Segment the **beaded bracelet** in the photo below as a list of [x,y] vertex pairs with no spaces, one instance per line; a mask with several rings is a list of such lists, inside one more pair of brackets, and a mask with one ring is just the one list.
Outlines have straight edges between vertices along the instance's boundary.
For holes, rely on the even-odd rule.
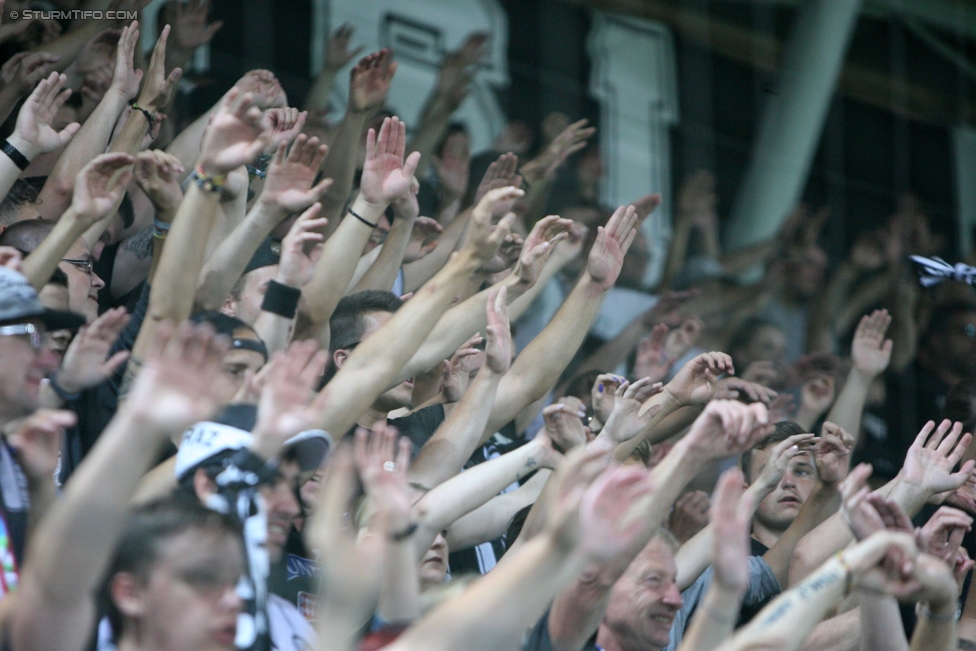
[[209,192],[220,192],[226,181],[226,175],[211,175],[203,168],[202,164],[198,164],[191,176],[194,182],[203,190]]

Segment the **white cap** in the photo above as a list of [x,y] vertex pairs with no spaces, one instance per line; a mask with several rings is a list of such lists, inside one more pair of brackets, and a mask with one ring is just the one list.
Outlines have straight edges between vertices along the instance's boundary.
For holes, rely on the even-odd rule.
[[[214,422],[204,421],[195,424],[185,431],[176,457],[175,476],[179,479],[185,476],[188,472],[214,456],[226,451],[233,451],[248,447],[252,444],[254,437],[250,432],[228,425]],[[302,472],[314,470],[320,466],[334,445],[330,435],[323,430],[305,430],[285,441],[284,449],[293,451]]]

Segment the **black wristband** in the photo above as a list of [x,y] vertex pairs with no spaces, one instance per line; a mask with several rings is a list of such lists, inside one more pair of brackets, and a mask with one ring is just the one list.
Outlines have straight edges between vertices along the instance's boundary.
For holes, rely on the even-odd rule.
[[348,211],[349,213],[364,224],[370,227],[375,229],[378,224],[370,222],[350,208]]
[[26,170],[30,163],[30,161],[14,146],[5,138],[0,146],[0,150],[10,158],[21,171]]
[[301,289],[282,284],[275,281],[271,280],[268,285],[261,307],[262,310],[290,319],[295,317],[299,300],[301,295]]

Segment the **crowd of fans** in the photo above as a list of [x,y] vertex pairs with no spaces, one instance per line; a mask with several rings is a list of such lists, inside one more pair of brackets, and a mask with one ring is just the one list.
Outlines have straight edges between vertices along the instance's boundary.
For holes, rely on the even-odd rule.
[[[202,116],[190,113],[177,88],[194,51],[220,29],[205,0],[165,4],[154,50],[139,50],[140,21],[7,19],[27,2],[7,0],[0,32],[0,197],[0,649],[7,651],[195,651],[212,650],[579,651],[864,649],[945,651],[976,646],[976,596],[969,586],[976,490],[976,293],[951,281],[923,291],[912,277],[907,255],[943,252],[917,202],[906,196],[885,229],[863,232],[831,272],[819,235],[828,213],[798,208],[775,239],[744,250],[721,249],[713,178],[703,170],[684,182],[661,283],[647,289],[648,250],[641,224],[662,200],[654,193],[612,210],[599,204],[600,159],[594,128],[554,113],[537,130],[513,122],[488,151],[471,156],[466,126],[453,122],[488,37],[477,33],[445,57],[418,124],[408,128],[384,103],[398,67],[390,51],[370,53],[351,66],[347,107],[329,105],[335,77],[359,56],[351,29],[341,27],[328,43],[325,66],[305,98],[288,98],[272,71],[250,70]],[[93,1],[91,6],[139,11],[144,1]]]

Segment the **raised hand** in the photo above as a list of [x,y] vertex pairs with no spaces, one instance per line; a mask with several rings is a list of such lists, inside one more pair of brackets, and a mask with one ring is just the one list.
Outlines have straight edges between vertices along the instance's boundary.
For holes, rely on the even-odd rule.
[[185,170],[178,158],[161,150],[154,149],[139,152],[135,158],[134,176],[137,183],[153,204],[156,209],[156,217],[162,220],[175,216],[176,211],[183,197],[183,191],[179,180]]
[[192,325],[187,321],[174,328],[169,321],[160,321],[146,353],[144,361],[123,408],[132,410],[137,419],[149,423],[158,430],[172,433],[179,432],[196,422],[212,417],[221,405],[221,398],[215,391],[217,380],[223,372],[222,358],[230,343],[225,336],[216,336],[210,324]]
[[[521,186],[521,178],[517,173],[518,157],[510,152],[501,155],[498,159],[490,164],[476,190],[474,202],[477,205],[489,191],[511,186],[517,188]],[[511,203],[503,210],[502,214],[511,209]]]
[[466,392],[472,368],[472,359],[481,351],[474,346],[482,341],[482,337],[476,334],[466,342],[449,360],[445,360],[444,364],[442,384],[442,392],[447,403],[458,403]]
[[70,124],[60,131],[56,131],[51,125],[59,109],[71,94],[71,89],[62,90],[67,78],[64,74],[52,73],[49,77],[41,81],[24,103],[18,115],[14,132],[9,140],[23,155],[29,159],[41,154],[54,151],[68,143],[81,126],[75,122]]
[[194,0],[188,3],[174,3],[171,23],[172,27],[173,45],[176,49],[189,53],[195,50],[200,46],[210,42],[215,34],[223,25],[223,21],[216,21],[208,25],[207,18],[210,7],[210,0]]
[[523,177],[530,183],[534,183],[547,179],[551,179],[559,168],[569,156],[587,146],[589,140],[596,132],[596,128],[587,126],[589,120],[583,119],[568,126],[534,159],[525,164],[520,171]]
[[660,382],[652,382],[652,378],[645,377],[636,381],[632,384],[625,381],[616,388],[613,409],[600,434],[605,435],[618,444],[631,439],[642,431],[652,417],[661,411],[663,405],[655,405],[641,412],[642,404],[664,389]]
[[53,486],[54,476],[60,461],[60,453],[64,428],[72,427],[78,421],[73,411],[42,409],[35,412],[20,423],[15,431],[7,437],[7,441],[16,452],[16,460],[29,480],[36,482],[47,482]]
[[436,220],[426,217],[420,216],[415,219],[408,244],[403,257],[403,263],[409,263],[422,259],[435,250],[438,244],[440,235],[444,232],[441,226]]
[[488,297],[486,307],[487,325],[486,332],[487,336],[486,353],[486,365],[493,372],[499,375],[504,374],[510,366],[513,353],[513,345],[508,315],[507,298],[507,288],[503,286],[499,289],[490,291]]
[[962,423],[952,424],[949,420],[945,420],[937,427],[931,420],[924,426],[907,452],[906,458],[899,476],[901,480],[919,489],[927,496],[954,490],[962,486],[972,473],[976,463],[972,460],[966,462],[958,472],[953,473],[952,469],[960,462],[973,436],[969,433],[962,434]]
[[61,366],[56,375],[56,380],[61,389],[68,393],[77,393],[83,390],[97,385],[111,377],[129,357],[128,351],[120,351],[108,358],[109,351],[130,319],[125,309],[121,307],[106,311],[91,323],[81,328],[66,350]]
[[616,392],[618,387],[625,382],[626,378],[608,373],[598,375],[591,389],[591,406],[594,416],[601,424],[605,424],[614,408]]
[[431,161],[437,173],[437,177],[440,182],[441,189],[442,205],[461,199],[467,192],[470,174],[470,153],[465,135],[461,133],[453,133],[446,138],[440,157],[433,157]]
[[287,106],[287,98],[278,80],[270,70],[256,69],[248,72],[235,84],[234,88],[238,89],[240,96],[251,92],[255,106],[262,110],[273,108],[283,108]]
[[704,328],[704,324],[700,319],[694,318],[687,318],[678,327],[670,330],[666,339],[664,348],[667,357],[676,360],[681,358],[690,351],[697,342]]
[[261,122],[261,110],[253,104],[253,96],[248,93],[241,95],[235,86],[225,95],[205,132],[201,146],[200,163],[209,174],[225,175],[242,166],[253,162],[270,141],[271,133]]
[[349,49],[349,43],[354,31],[352,26],[347,23],[339,27],[331,36],[326,47],[325,62],[324,69],[336,71],[343,67],[364,49],[364,46],[360,46],[352,50]]
[[470,250],[476,259],[486,262],[492,258],[510,232],[516,216],[512,213],[508,213],[497,225],[492,226],[492,213],[496,204],[523,196],[524,192],[518,188],[506,187],[490,191],[475,207],[470,218],[467,238],[463,248]]
[[[331,185],[332,179],[326,178],[313,186],[315,178],[328,151],[328,147],[324,144],[320,145],[317,137],[308,138],[303,134],[299,134],[289,152],[285,141],[278,144],[268,168],[264,185],[259,200],[266,205],[275,207],[286,213],[297,212],[306,209],[321,197]],[[266,122],[262,124],[266,132],[271,124]]]
[[360,189],[361,195],[368,203],[384,208],[397,198],[409,190],[420,158],[419,152],[413,152],[404,160],[406,144],[406,125],[396,117],[384,119],[378,136],[373,129],[368,130],[366,142],[366,157],[363,169]]
[[919,545],[922,550],[939,558],[950,565],[955,562],[956,554],[966,533],[971,530],[974,518],[953,507],[941,506],[919,531],[918,539]]
[[357,606],[373,609],[379,590],[379,584],[384,565],[382,556],[385,538],[375,535],[357,536],[356,528],[347,525],[346,516],[352,509],[354,498],[358,490],[353,452],[348,445],[339,445],[334,453],[323,478],[316,511],[310,520],[307,540],[310,546],[322,560],[320,567],[322,582],[329,586],[328,595],[333,595],[343,607]]
[[580,507],[580,550],[591,563],[604,563],[610,561],[634,544],[644,526],[643,520],[632,512],[631,506],[641,502],[654,491],[654,485],[649,481],[646,469],[630,466],[623,466],[605,471],[582,496]]
[[358,112],[364,112],[383,105],[387,95],[398,65],[393,59],[392,52],[386,48],[363,58],[350,70],[349,100],[349,109]]
[[133,175],[133,168],[136,158],[126,153],[117,152],[99,155],[83,167],[78,173],[76,177],[71,206],[78,218],[88,225],[92,225],[106,216],[118,205],[127,186]]
[[411,450],[410,440],[405,437],[398,439],[398,431],[384,421],[379,421],[373,425],[372,434],[361,428],[356,429],[354,445],[354,458],[366,493],[377,510],[385,514],[384,521],[387,530],[380,530],[385,534],[392,534],[404,531],[409,527],[412,513],[411,491],[407,479]]
[[855,437],[841,427],[828,421],[824,423],[814,457],[820,482],[826,485],[835,485],[842,481],[847,474],[851,455],[855,441]]
[[704,528],[709,523],[709,513],[711,502],[708,494],[702,491],[690,491],[681,496],[675,503],[668,520],[668,530],[682,543],[688,541]]
[[777,392],[762,385],[739,378],[735,377],[727,377],[718,381],[715,397],[721,399],[743,399],[747,398],[752,401],[761,402],[769,406],[778,395]]
[[854,546],[842,552],[842,558],[852,572],[855,588],[874,593],[890,594],[898,598],[903,598],[918,591],[921,585],[914,577],[915,562],[918,552],[913,537],[908,533],[885,531],[876,532]]
[[868,499],[870,491],[866,484],[872,472],[871,464],[862,463],[855,467],[839,485],[842,501],[840,509],[840,514],[853,533],[857,540],[863,540],[872,534],[885,528],[885,524],[881,516]]
[[580,530],[579,506],[583,496],[587,489],[607,467],[611,458],[604,450],[588,450],[581,447],[567,455],[566,459],[555,472],[552,478],[552,507],[547,514],[545,528],[553,534],[555,540],[567,549],[575,546],[579,540]]
[[714,532],[714,577],[719,586],[731,592],[740,594],[744,592],[749,582],[747,561],[750,554],[749,533],[753,510],[752,496],[743,492],[744,479],[742,471],[734,467],[721,475],[716,487],[712,507],[712,520]]
[[478,270],[486,274],[495,274],[513,267],[518,262],[523,246],[523,241],[520,235],[515,232],[506,234],[494,256],[482,264]]
[[138,93],[143,74],[142,70],[135,67],[134,62],[134,53],[139,38],[138,21],[133,21],[130,25],[123,27],[116,49],[116,56],[110,89],[115,89],[126,102],[132,100]]
[[543,409],[543,416],[546,430],[554,445],[564,453],[587,443],[587,434],[582,420],[585,416],[585,409],[577,399],[568,396],[563,398],[557,403],[549,405]]
[[718,375],[725,373],[734,374],[734,369],[731,357],[723,353],[717,352],[711,352],[697,356],[687,363],[664,388],[680,405],[702,404],[712,399],[717,387]]
[[835,400],[835,385],[834,378],[828,375],[820,374],[806,380],[801,387],[800,394],[800,410],[814,416],[812,421],[815,421],[828,410]]
[[621,206],[611,216],[606,226],[598,226],[598,234],[589,254],[587,265],[587,271],[592,281],[606,292],[614,285],[622,268],[623,260],[637,233],[638,221],[635,208],[631,206]]
[[700,416],[694,421],[689,432],[681,443],[687,446],[689,453],[697,459],[707,460],[727,457],[749,449],[773,431],[774,425],[768,423],[768,413],[765,405],[758,403],[747,405],[736,401],[714,400],[709,402]]
[[753,484],[765,491],[771,492],[778,486],[784,475],[791,459],[802,454],[812,454],[818,441],[813,433],[802,433],[788,437],[774,446],[759,476],[753,480]]
[[157,113],[167,105],[171,99],[177,83],[182,75],[182,69],[174,68],[167,76],[165,72],[166,46],[171,29],[167,24],[163,29],[152,53],[142,89],[137,101],[138,105],[153,114]]
[[556,215],[550,215],[537,222],[523,243],[521,249],[521,254],[513,272],[518,275],[522,283],[531,286],[535,284],[550,255],[558,243],[567,238],[573,227],[573,220],[563,219]]
[[885,334],[891,322],[891,317],[886,310],[877,310],[868,315],[863,316],[856,329],[852,344],[851,355],[854,368],[868,379],[872,380],[886,369],[890,361],[893,344],[892,340],[885,338]]
[[308,249],[323,241],[324,237],[321,231],[329,221],[325,218],[318,218],[321,208],[321,203],[315,203],[296,220],[282,241],[279,265],[276,282],[293,287],[302,287],[310,281],[314,273],[316,248]]
[[468,92],[469,84],[476,71],[475,67],[484,55],[484,45],[488,39],[488,34],[481,32],[476,32],[469,35],[458,49],[450,52],[442,59],[437,81],[436,91],[439,97],[447,101],[449,108],[454,109],[458,107]]
[[29,93],[36,83],[51,74],[55,63],[60,60],[60,56],[45,52],[30,53],[26,52],[21,52],[14,55],[0,67],[0,78],[5,88],[9,88],[19,97]]
[[277,151],[279,145],[291,143],[302,130],[305,124],[307,116],[307,111],[300,111],[295,108],[276,108],[267,110],[262,118],[271,129],[272,135],[269,151],[273,152]]
[[260,395],[252,449],[262,457],[269,458],[274,457],[288,439],[311,426],[313,422],[315,406],[308,406],[314,395],[316,385],[328,361],[328,354],[320,349],[314,340],[291,343],[286,351],[275,353],[259,374]]

